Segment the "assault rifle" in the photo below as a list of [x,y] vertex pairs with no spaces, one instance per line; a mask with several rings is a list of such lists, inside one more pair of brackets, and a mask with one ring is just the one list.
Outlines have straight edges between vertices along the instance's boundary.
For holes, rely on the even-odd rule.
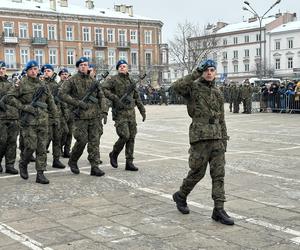
[[[47,109],[48,105],[46,103],[42,102],[39,101],[39,100],[43,95],[47,93],[47,89],[46,86],[42,86],[37,89],[37,90],[34,94],[31,101],[30,105],[35,108],[39,107],[43,109]],[[27,124],[29,120],[30,116],[34,116],[34,114],[24,111],[26,112],[24,116],[21,118],[22,122],[22,123]]]
[[[110,71],[110,70],[102,74],[101,75],[100,79],[99,79],[93,83],[91,87],[88,90],[85,95],[80,101],[85,103],[89,102],[89,101],[93,103],[97,103],[98,99],[91,95],[95,92],[95,91],[100,89],[100,85],[101,81],[102,81],[109,75]],[[73,111],[74,115],[78,118],[80,117],[80,106]]]

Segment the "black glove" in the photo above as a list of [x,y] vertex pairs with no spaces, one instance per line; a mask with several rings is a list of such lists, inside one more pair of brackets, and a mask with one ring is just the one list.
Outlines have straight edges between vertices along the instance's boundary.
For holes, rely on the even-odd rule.
[[143,123],[146,119],[146,113],[142,112],[144,113],[141,113]]

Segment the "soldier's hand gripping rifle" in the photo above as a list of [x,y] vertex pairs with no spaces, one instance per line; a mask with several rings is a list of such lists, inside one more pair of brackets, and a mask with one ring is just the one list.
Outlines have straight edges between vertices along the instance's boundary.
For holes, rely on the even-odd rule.
[[[100,86],[99,86],[101,82],[102,81],[109,75],[110,71],[106,71],[105,73],[101,74],[101,76],[99,80],[95,81],[92,85],[88,90],[85,95],[80,101],[81,102],[86,103],[90,102],[89,101],[93,103],[97,103],[98,101],[98,99],[91,95],[97,90],[100,89]],[[77,107],[73,112],[76,117],[79,118],[80,116],[80,112],[81,108],[79,107]]]
[[21,119],[22,123],[27,124],[29,121],[30,116],[35,116],[35,112],[32,111],[36,110],[34,109],[39,107],[43,109],[47,109],[48,105],[45,103],[38,100],[45,94],[47,94],[47,90],[46,86],[42,86],[37,89],[37,90],[33,95],[31,103],[29,105],[25,105],[26,108],[22,109],[22,111],[26,112],[24,116],[21,117]]

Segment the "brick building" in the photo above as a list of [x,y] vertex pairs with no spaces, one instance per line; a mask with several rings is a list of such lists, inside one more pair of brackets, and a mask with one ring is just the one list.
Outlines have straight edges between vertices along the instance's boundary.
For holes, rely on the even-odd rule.
[[161,78],[166,64],[161,61],[167,51],[167,47],[161,44],[161,31],[163,22],[133,14],[133,6],[121,5],[115,5],[113,10],[96,8],[91,0],[82,0],[82,6],[70,5],[67,0],[0,0],[0,32],[1,36],[0,57],[6,61],[10,72],[21,70],[29,59],[35,59],[39,64],[50,63],[57,68],[66,67],[73,71],[76,60],[81,56],[86,56],[93,62],[105,67],[115,65],[117,60],[124,59],[128,61],[131,70],[137,72],[151,66],[154,70],[157,79]]

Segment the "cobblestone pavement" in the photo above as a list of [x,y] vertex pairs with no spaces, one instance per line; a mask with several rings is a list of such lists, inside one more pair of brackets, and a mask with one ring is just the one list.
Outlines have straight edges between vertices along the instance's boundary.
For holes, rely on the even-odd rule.
[[177,210],[171,196],[179,187],[188,170],[188,127],[191,120],[187,115],[185,106],[147,106],[147,120],[143,124],[137,112],[138,134],[136,140],[135,163],[141,170],[137,172],[124,171],[124,152],[119,157],[120,167],[114,170],[109,164],[108,155],[116,138],[113,122],[109,121],[104,130],[104,134],[101,140],[101,158],[103,162],[102,169],[107,173],[103,178],[89,176],[90,169],[85,152],[79,163],[81,171],[80,175],[73,175],[69,169],[57,170],[51,168],[52,157],[49,153],[47,177],[51,180],[49,185],[36,184],[34,164],[30,164],[30,178],[26,181],[17,176],[0,174],[0,249],[10,250],[29,249],[55,249],[59,250],[76,249],[235,249],[300,249],[300,142],[299,115],[294,114],[256,113],[252,115],[225,113],[230,140],[228,146],[225,184],[228,201],[225,206],[229,214],[235,218],[236,226],[225,226],[212,221],[211,179],[208,172],[204,179],[198,184],[189,197],[188,201],[191,211],[190,215],[182,215]]

